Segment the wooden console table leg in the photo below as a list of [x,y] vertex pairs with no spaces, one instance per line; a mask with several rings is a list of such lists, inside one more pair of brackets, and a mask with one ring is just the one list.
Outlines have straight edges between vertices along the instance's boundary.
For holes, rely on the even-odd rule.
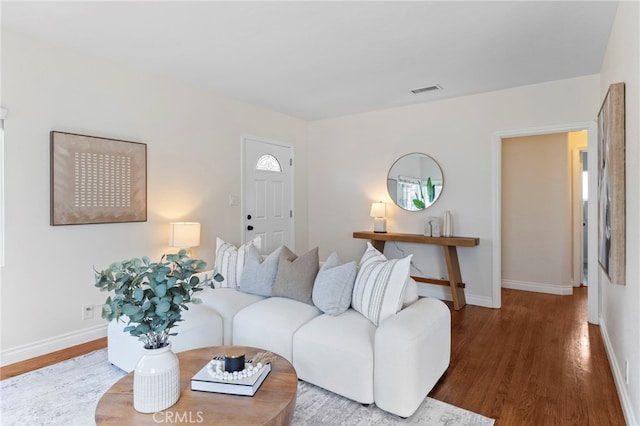
[[372,245],[381,253],[384,253],[385,241],[381,240],[371,240]]
[[443,246],[446,262],[447,263],[448,277],[452,294],[454,309],[459,310],[466,305],[464,289],[461,285],[462,281],[456,246]]

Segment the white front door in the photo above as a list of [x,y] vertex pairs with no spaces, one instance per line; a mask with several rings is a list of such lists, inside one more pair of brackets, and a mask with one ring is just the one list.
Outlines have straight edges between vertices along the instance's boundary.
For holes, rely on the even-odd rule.
[[243,240],[247,242],[257,236],[261,236],[261,254],[268,254],[280,246],[286,245],[294,251],[293,234],[293,213],[292,209],[293,175],[293,160],[291,147],[250,137],[243,137],[244,151],[243,216]]

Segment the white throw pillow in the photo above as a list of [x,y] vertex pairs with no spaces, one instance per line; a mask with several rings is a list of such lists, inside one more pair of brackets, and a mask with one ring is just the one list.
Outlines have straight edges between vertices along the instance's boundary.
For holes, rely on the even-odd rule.
[[404,295],[401,309],[403,309],[417,301],[419,297],[417,290],[417,284],[415,280],[410,276],[409,276],[405,285]]
[[244,266],[246,262],[246,256],[249,246],[254,246],[259,250],[261,246],[261,238],[258,236],[251,241],[237,248],[233,245],[219,238],[216,238],[216,255],[215,266],[217,270],[223,277],[223,282],[217,283],[217,287],[234,288],[238,287]]
[[370,320],[377,327],[382,321],[398,312],[402,307],[406,284],[409,276],[412,254],[402,259],[388,259],[368,242],[366,250],[361,260],[359,270],[355,282],[352,299],[352,307]]

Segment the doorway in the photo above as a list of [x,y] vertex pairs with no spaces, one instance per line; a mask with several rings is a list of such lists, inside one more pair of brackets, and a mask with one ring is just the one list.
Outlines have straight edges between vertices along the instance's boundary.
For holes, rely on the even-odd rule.
[[581,269],[582,275],[581,280],[581,284],[587,286],[588,282],[588,223],[589,219],[588,214],[588,207],[589,203],[588,188],[589,173],[588,168],[588,160],[587,149],[580,151],[581,174],[580,178],[581,186],[581,198],[582,226],[582,230],[581,235],[582,239],[580,249],[582,255],[581,258]]
[[[563,125],[542,127],[508,131],[499,131],[493,134],[493,190],[492,195],[493,215],[493,256],[492,273],[493,277],[492,286],[492,307],[501,308],[502,270],[502,147],[503,139],[517,137],[579,131],[586,131],[588,143],[588,169],[594,170],[597,164],[597,152],[596,147],[597,127],[595,122],[582,122]],[[588,322],[598,325],[599,317],[599,290],[594,273],[589,273],[588,278],[588,300],[587,304]],[[587,222],[588,265],[594,268],[597,263],[597,229],[593,220]],[[588,193],[590,199],[595,199],[597,191],[596,182],[592,179],[588,183]],[[589,203],[588,210],[588,216],[593,218],[596,214],[595,203]]]
[[258,235],[261,239],[261,254],[268,254],[278,247],[286,245],[294,251],[293,224],[293,147],[254,137],[243,137],[243,204],[242,211],[243,241],[250,241]]
[[502,287],[512,289],[559,295],[573,295],[574,271],[572,263],[573,236],[572,197],[572,187],[570,179],[571,154],[567,132],[504,138],[502,145]]
[[589,202],[588,183],[588,147],[587,132],[583,131],[568,133],[568,139],[571,156],[572,207],[572,232],[573,236],[572,247],[572,258],[573,264],[572,283],[574,287],[584,286],[588,286],[588,268],[589,264],[588,253],[588,229],[589,215],[588,206]]

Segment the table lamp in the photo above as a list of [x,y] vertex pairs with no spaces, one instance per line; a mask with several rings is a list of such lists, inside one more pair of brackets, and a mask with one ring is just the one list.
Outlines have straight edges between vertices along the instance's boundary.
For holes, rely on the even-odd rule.
[[200,245],[200,223],[196,222],[170,222],[169,242],[169,246],[187,250],[188,254],[191,247],[196,247]]
[[386,221],[385,214],[386,210],[385,203],[381,201],[382,202],[372,203],[371,207],[370,216],[374,218],[374,233],[386,233]]

